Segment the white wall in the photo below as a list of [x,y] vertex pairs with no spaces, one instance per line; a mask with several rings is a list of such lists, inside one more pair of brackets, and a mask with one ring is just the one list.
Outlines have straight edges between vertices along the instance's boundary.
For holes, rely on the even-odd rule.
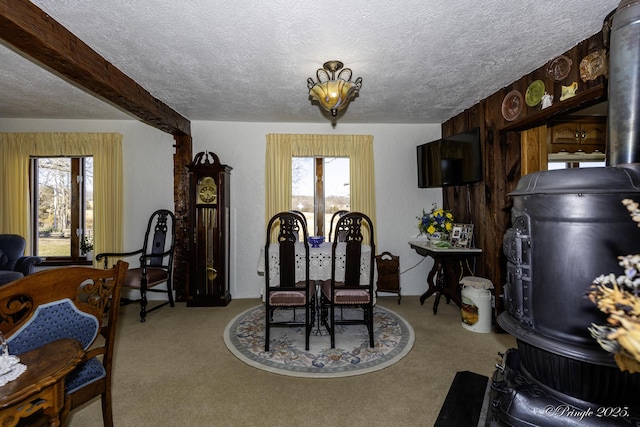
[[[232,270],[236,273],[232,276],[231,293],[234,298],[258,297],[264,279],[256,273],[260,248],[264,243],[264,190],[266,135],[270,133],[359,134],[373,135],[376,177],[377,217],[377,253],[387,251],[400,256],[401,272],[419,263],[423,258],[411,250],[407,242],[417,233],[417,216],[433,202],[441,203],[441,189],[417,189],[416,153],[415,147],[419,144],[438,138],[440,134],[440,124],[414,125],[358,125],[338,123],[334,129],[328,124],[209,122],[192,122],[193,148],[194,154],[205,150],[214,152],[219,156],[221,163],[231,165],[231,197],[233,229],[232,242]],[[406,295],[421,295],[426,289],[427,267],[431,268],[433,260],[429,259],[401,276],[402,293]]]
[[[374,125],[338,123],[334,129],[330,124],[218,122],[192,121],[193,153],[206,150],[216,153],[222,163],[231,166],[232,244],[231,298],[258,298],[263,278],[256,273],[260,248],[264,243],[264,187],[266,135],[272,133],[363,134],[374,135],[377,208],[377,253],[387,251],[400,256],[402,276],[401,276],[402,295],[420,295],[426,290],[426,275],[432,264],[431,258],[425,261],[410,248],[407,242],[417,233],[417,216],[434,202],[442,203],[441,189],[418,189],[415,153],[416,145],[438,138],[440,134],[440,124],[410,125],[378,124]],[[150,213],[159,208],[173,209],[173,137],[137,121],[48,120],[0,119],[0,132],[118,132],[123,134],[124,201],[125,215],[124,232],[125,249],[138,247]]]

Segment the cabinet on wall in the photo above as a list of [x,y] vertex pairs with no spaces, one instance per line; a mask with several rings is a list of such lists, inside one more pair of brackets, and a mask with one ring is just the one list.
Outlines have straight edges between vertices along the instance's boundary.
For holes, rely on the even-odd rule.
[[186,296],[187,306],[195,307],[212,306],[225,306],[231,301],[230,288],[230,175],[231,167],[221,164],[216,154],[207,152],[200,152],[194,157],[194,161],[188,167],[190,178],[191,203],[190,208],[190,265],[189,282],[186,287]]
[[568,153],[582,152],[590,154],[596,151],[604,153],[606,146],[606,118],[602,117],[579,119],[569,121],[551,122],[548,127],[548,149],[549,153],[569,152]]

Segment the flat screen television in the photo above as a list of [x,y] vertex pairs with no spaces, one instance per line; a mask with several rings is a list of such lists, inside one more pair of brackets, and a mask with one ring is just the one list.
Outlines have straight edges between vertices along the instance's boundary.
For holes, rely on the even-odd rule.
[[417,146],[417,158],[418,188],[426,188],[462,185],[482,181],[482,162],[480,136],[480,129],[476,129],[468,131]]

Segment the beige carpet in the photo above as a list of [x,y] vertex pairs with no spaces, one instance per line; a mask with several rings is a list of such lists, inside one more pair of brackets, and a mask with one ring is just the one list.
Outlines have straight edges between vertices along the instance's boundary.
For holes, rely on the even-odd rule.
[[[233,300],[228,307],[204,308],[188,308],[179,303],[175,308],[165,307],[148,315],[146,323],[139,323],[136,305],[122,307],[117,340],[113,389],[114,420],[116,426],[310,426],[433,426],[456,372],[466,370],[489,376],[500,359],[497,353],[515,346],[515,339],[507,334],[479,334],[462,328],[459,308],[441,302],[437,316],[432,314],[432,297],[421,306],[417,297],[403,297],[401,305],[397,305],[395,296],[380,298],[378,303],[396,312],[410,323],[415,333],[415,341],[412,351],[399,362],[383,370],[360,376],[332,379],[314,379],[287,377],[262,371],[245,364],[229,352],[223,341],[223,332],[228,322],[242,312],[260,303],[257,299]],[[96,399],[73,412],[68,423],[72,427],[90,427],[102,425],[100,400]]]

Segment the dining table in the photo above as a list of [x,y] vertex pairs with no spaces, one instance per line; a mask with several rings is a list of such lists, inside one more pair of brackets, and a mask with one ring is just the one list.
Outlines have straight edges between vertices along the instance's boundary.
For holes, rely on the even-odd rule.
[[49,343],[30,351],[18,355],[21,364],[26,365],[26,369],[20,376],[0,387],[0,426],[11,427],[17,425],[21,418],[25,418],[41,410],[49,419],[48,425],[54,427],[62,425],[61,413],[65,405],[65,377],[81,362],[84,351],[80,343],[76,339],[64,338]]

